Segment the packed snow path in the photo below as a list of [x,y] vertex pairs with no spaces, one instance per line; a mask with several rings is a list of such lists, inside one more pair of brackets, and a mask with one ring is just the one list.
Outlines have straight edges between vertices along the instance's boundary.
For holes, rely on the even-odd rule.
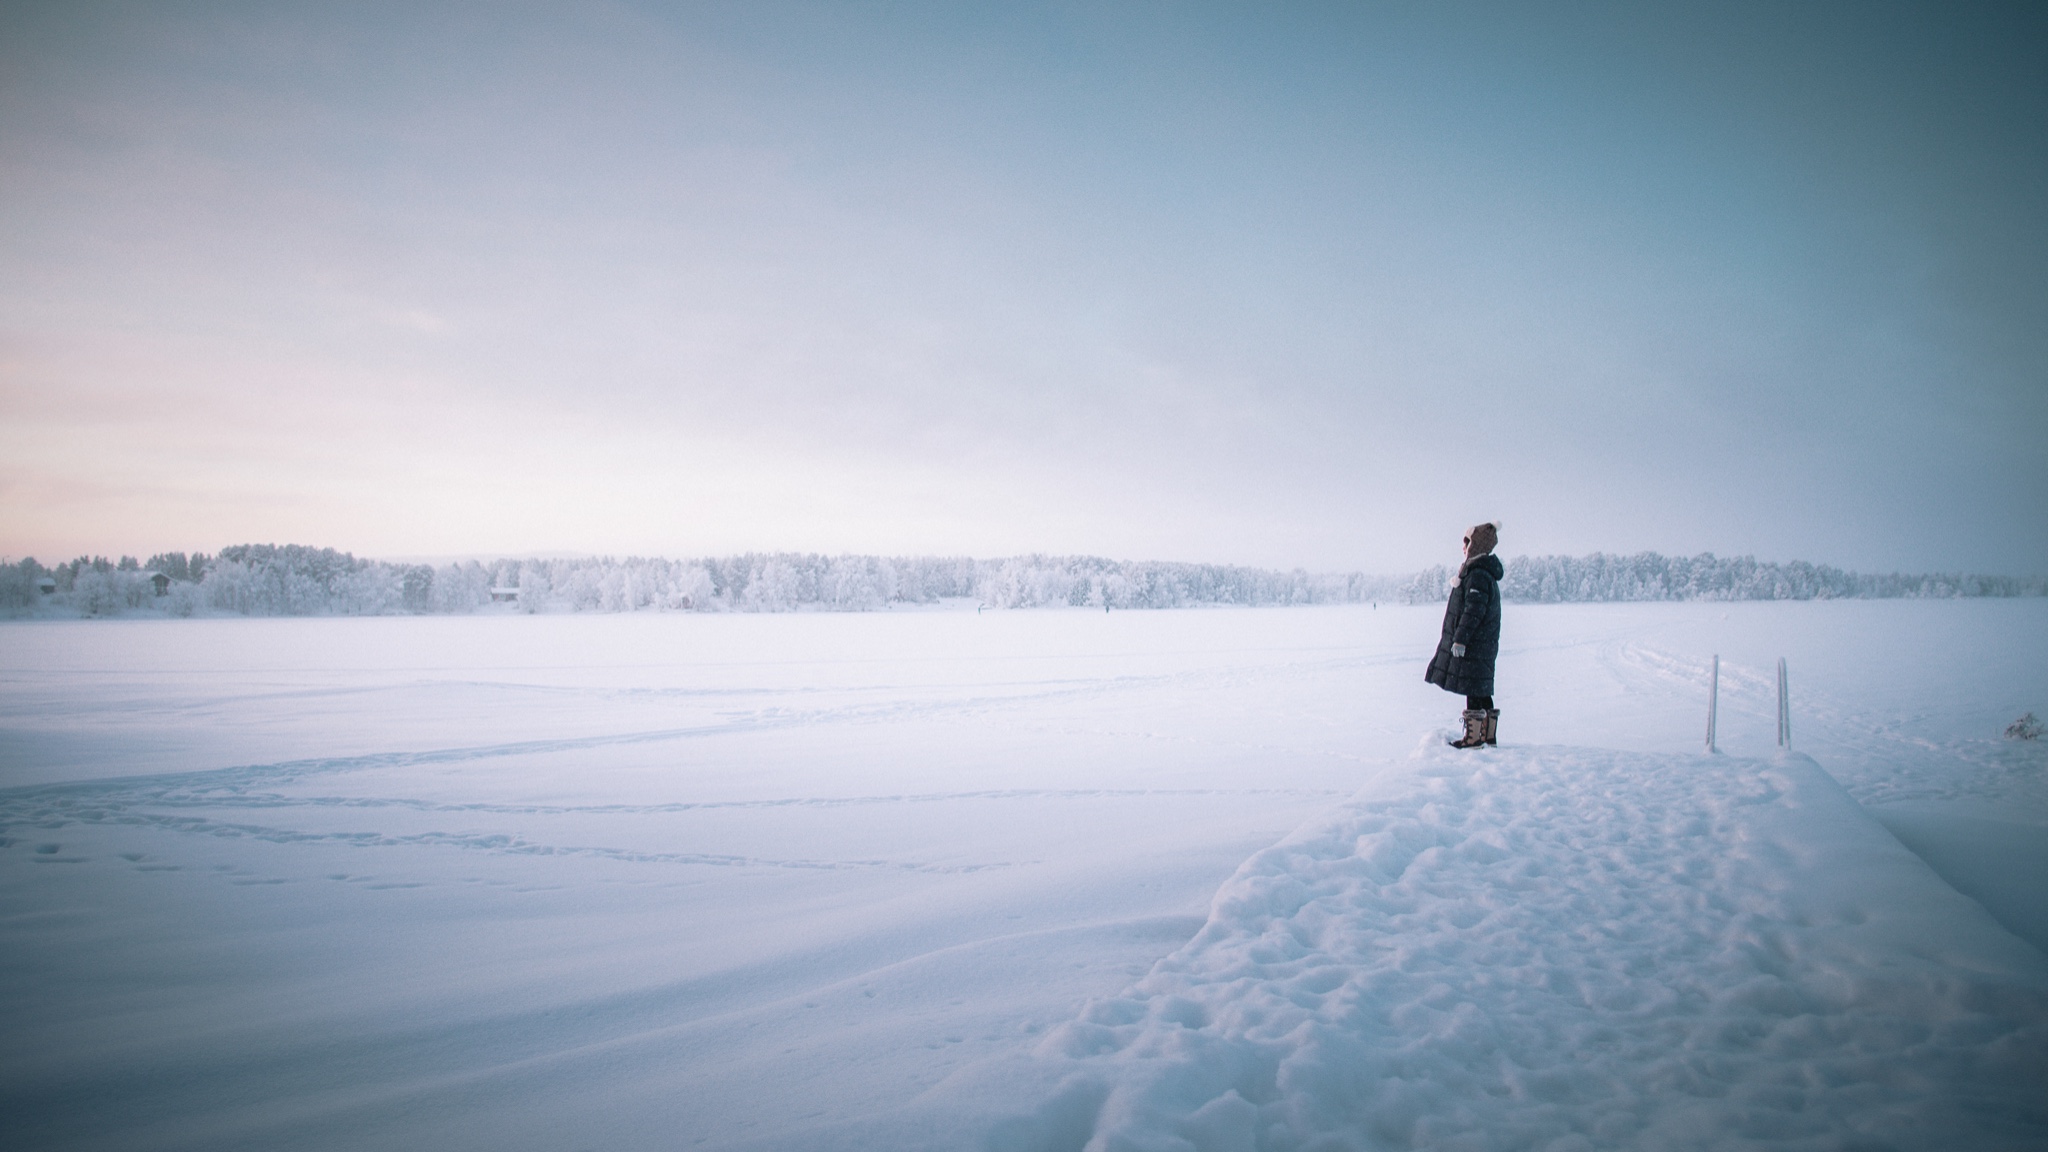
[[1030,1074],[1061,1081],[1038,1112],[995,1124],[986,1146],[1016,1152],[1171,1150],[1702,1148],[2048,1148],[2048,963],[1905,851],[1810,759],[1651,755],[1573,748],[1427,752],[1413,775],[1393,776],[1251,860],[1219,891],[1205,929],[1123,995],[1099,1001],[1045,1038]]

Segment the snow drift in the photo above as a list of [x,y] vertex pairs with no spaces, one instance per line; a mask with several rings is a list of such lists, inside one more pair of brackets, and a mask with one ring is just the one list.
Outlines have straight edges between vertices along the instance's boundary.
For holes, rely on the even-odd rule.
[[1803,755],[1761,760],[1552,747],[1467,754],[1425,752],[1412,776],[1378,785],[1248,861],[1220,891],[1203,931],[1122,995],[1097,1001],[1042,1042],[1036,1074],[1062,1081],[1036,1112],[997,1123],[986,1146],[1004,1152],[1216,1152],[1422,1148],[2040,1148],[2048,1134],[2048,960],[1942,882]]

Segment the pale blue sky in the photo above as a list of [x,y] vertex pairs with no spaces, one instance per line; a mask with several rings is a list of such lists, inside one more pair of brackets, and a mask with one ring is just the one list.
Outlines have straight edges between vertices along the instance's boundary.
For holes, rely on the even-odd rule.
[[1710,551],[1883,569],[2048,570],[2048,224],[2048,25],[2027,6],[1634,5],[132,5],[0,3],[0,550],[42,557],[293,540],[381,555],[569,551],[695,554],[760,549],[996,554],[1043,551],[1397,571],[1445,559],[1473,519],[1505,518],[1503,552]]

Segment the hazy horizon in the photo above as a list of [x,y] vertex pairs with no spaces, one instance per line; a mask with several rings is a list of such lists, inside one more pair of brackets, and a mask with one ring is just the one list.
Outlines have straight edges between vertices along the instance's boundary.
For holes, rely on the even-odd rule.
[[1501,518],[1504,554],[1748,555],[1873,571],[2029,574],[2047,570],[2048,298],[2048,17],[2027,4],[1706,5],[887,6],[617,3],[589,5],[3,4],[0,20],[0,554],[52,558],[294,540],[370,556],[581,554],[699,556],[765,551],[914,555],[1082,554],[1329,571],[1401,572],[1452,561],[1466,525]]
[[[1268,573],[1306,572],[1312,576],[1402,579],[1439,569],[1447,571],[1456,567],[1458,559],[1434,561],[1402,569],[1314,568],[1297,564],[1256,565],[1185,556],[1131,556],[1096,553],[1027,552],[977,556],[964,553],[874,553],[795,548],[714,553],[629,553],[620,550],[370,554],[330,548],[361,561],[387,565],[425,565],[437,568],[472,563],[485,567],[540,561],[618,563],[636,561],[679,563],[729,561],[745,558],[808,557],[885,560],[958,561],[986,564],[1016,560],[1101,560],[1116,565],[1176,565],[1197,568],[1237,567]],[[1601,557],[1619,562],[1647,557],[1680,563],[1706,557],[1721,562],[1753,562],[1765,569],[1780,569],[1801,564],[1858,577],[1900,577],[1915,578],[1976,577],[2025,582],[2048,575],[2040,572],[1995,572],[1959,569],[1859,569],[1809,557],[1771,557],[1742,553],[1663,553],[1652,550],[1625,552],[1595,550],[1589,553],[1569,554],[1502,551],[1497,554],[1511,566],[1518,561],[1583,561]],[[88,560],[125,563],[133,559],[145,570],[157,554],[216,560],[224,550],[238,547],[326,549],[330,546],[295,541],[273,542],[243,541],[213,549],[171,549],[145,554],[126,551],[84,553],[50,560],[39,556],[0,557],[0,563],[28,559],[52,568]]]

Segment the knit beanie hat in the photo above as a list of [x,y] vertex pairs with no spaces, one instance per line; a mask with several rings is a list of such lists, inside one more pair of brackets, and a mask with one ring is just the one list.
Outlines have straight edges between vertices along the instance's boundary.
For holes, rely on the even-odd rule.
[[1477,556],[1493,552],[1498,540],[1498,528],[1496,524],[1488,522],[1476,526],[1469,532],[1470,548],[1470,555]]

